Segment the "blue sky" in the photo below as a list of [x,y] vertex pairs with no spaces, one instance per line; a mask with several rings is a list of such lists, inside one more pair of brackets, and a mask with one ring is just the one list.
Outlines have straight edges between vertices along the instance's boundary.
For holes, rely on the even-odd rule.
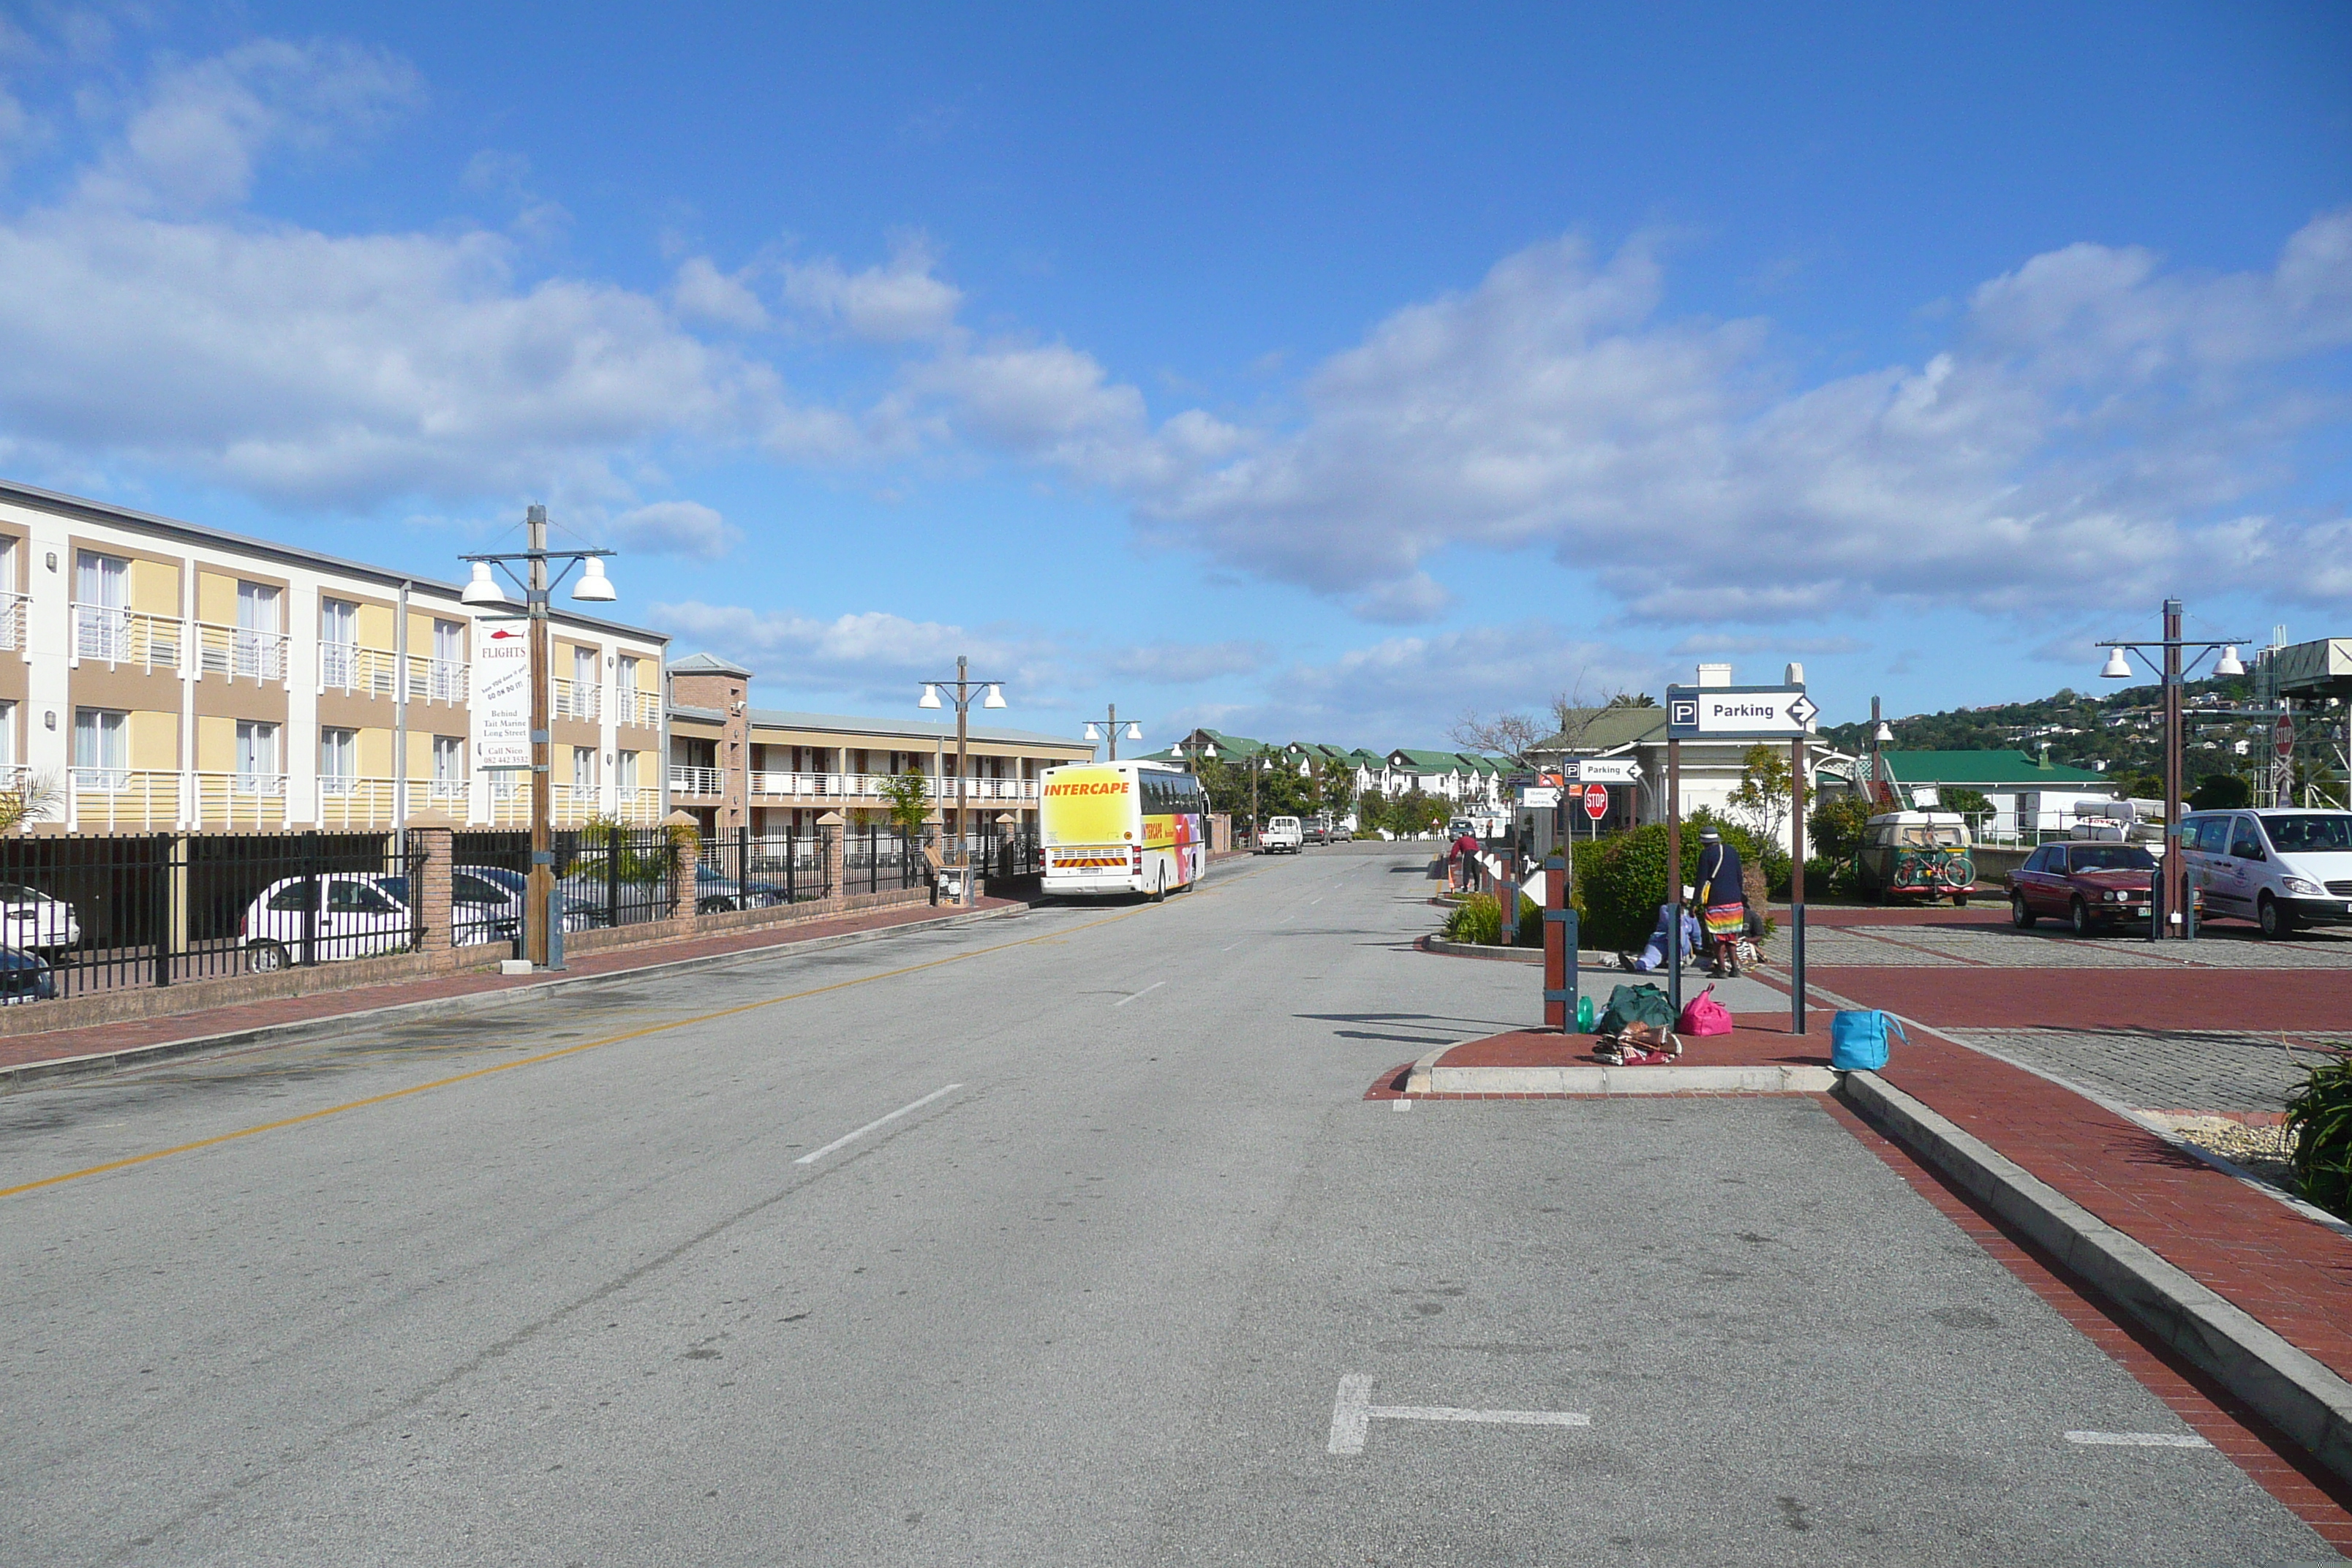
[[2213,634],[2352,635],[2352,19],[2343,5],[1826,7],[1216,8],[673,7],[247,4],[0,7],[0,474],[430,573],[513,529],[527,501],[625,554],[614,569],[627,615],[754,666],[767,704],[889,712],[967,651],[1033,727],[1066,731],[1113,700],[1160,742],[1192,724],[1374,745],[1441,743],[1457,716],[1664,682],[1714,657],[1759,679],[1801,658],[1830,720],[2004,700],[2091,683],[2094,637],[2144,633],[2169,591]]

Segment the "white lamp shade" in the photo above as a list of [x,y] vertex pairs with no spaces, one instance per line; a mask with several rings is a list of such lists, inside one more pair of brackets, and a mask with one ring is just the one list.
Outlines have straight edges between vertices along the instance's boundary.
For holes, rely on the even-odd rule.
[[1131,741],[1139,741],[1144,738],[1139,723],[1131,722],[1126,727],[1125,738]]
[[1008,705],[1002,692],[1001,685],[992,684],[988,688],[982,705],[984,709],[1004,710]]
[[2131,672],[2123,648],[2118,647],[2111,649],[2109,657],[2100,672],[2102,679],[2127,679]]
[[1097,726],[1089,721],[1085,726],[1082,737],[1091,742],[1099,741],[1101,736]]
[[471,578],[460,595],[462,604],[481,605],[504,603],[508,598],[497,580],[488,562],[477,562],[473,563]]
[[1883,721],[1877,725],[1874,739],[1881,745],[1894,741],[1893,731],[1888,724]]
[[572,596],[575,601],[593,602],[611,602],[617,598],[616,591],[606,575],[603,559],[592,556],[586,559],[583,575],[573,588]]
[[2239,657],[2237,647],[2233,645],[2224,647],[2215,667],[2215,674],[2220,677],[2233,677],[2242,676],[2245,673],[2244,667]]
[[932,684],[925,684],[918,704],[919,708],[935,710],[942,707],[936,686]]

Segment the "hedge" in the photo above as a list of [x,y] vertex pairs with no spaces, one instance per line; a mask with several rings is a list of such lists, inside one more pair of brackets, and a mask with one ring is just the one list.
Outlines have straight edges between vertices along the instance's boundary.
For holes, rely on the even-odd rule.
[[[1575,876],[1580,910],[1580,943],[1586,946],[1625,950],[1642,946],[1654,928],[1659,907],[1668,900],[1664,873],[1667,830],[1664,824],[1653,824],[1576,846]],[[1761,870],[1769,892],[1784,894],[1789,881],[1789,858],[1785,848],[1765,846],[1748,828],[1717,818],[1702,807],[1684,822],[1682,831],[1682,884],[1696,887],[1701,848],[1699,833],[1713,826],[1738,854],[1744,867]]]

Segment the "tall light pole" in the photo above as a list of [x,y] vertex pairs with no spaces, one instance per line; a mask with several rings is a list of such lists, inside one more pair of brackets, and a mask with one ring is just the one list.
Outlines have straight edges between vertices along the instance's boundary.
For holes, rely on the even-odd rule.
[[[526,959],[536,968],[562,969],[561,913],[557,907],[551,837],[550,594],[576,567],[585,567],[571,595],[576,602],[610,603],[618,595],[606,575],[603,560],[614,552],[602,549],[549,551],[547,547],[547,514],[544,505],[530,505],[526,519],[527,549],[523,552],[468,554],[460,557],[473,563],[472,577],[461,595],[461,603],[478,606],[511,602],[492,575],[494,566],[524,591],[528,620],[530,862],[528,869],[523,925]],[[551,579],[550,562],[562,563]]]
[[[1116,762],[1118,742],[1121,737],[1115,703],[1108,705],[1108,716],[1099,725],[1091,720],[1086,723],[1082,737],[1091,742],[1102,740],[1107,732],[1108,741],[1108,761]],[[1125,728],[1125,738],[1133,741],[1142,741],[1143,735],[1139,724],[1131,721]]]
[[[2155,642],[2112,640],[2094,644],[2111,651],[2100,673],[2104,679],[2126,679],[2132,673],[2126,651],[2158,676],[2162,688],[2163,766],[2165,852],[2159,865],[2163,921],[2151,920],[2151,940],[2160,940],[2167,933],[2159,927],[2178,922],[2185,937],[2191,929],[2184,918],[2189,895],[2179,836],[2182,806],[2183,736],[2182,730],[2183,687],[2205,656],[2219,653],[2212,673],[2222,678],[2245,673],[2236,650],[2247,638],[2210,641],[2186,639],[2182,637],[2182,601],[2169,597],[2162,603],[2163,638]],[[2150,648],[2161,649],[2161,664],[2147,656]],[[2196,655],[2184,663],[2183,654],[2191,649]]]
[[967,836],[968,709],[977,697],[984,709],[1000,710],[1007,707],[1000,681],[975,682],[969,678],[967,658],[960,655],[954,681],[924,682],[918,707],[935,710],[942,706],[940,689],[952,683],[954,694],[951,700],[956,710],[959,769],[957,778],[955,825],[956,864],[963,868],[960,900],[967,904],[971,897]]

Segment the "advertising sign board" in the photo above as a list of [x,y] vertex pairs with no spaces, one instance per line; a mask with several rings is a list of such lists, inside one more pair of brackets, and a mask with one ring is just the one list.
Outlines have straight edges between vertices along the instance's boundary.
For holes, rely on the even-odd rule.
[[470,702],[477,722],[476,763],[478,770],[527,770],[531,766],[529,621],[522,617],[485,618],[476,619]]

